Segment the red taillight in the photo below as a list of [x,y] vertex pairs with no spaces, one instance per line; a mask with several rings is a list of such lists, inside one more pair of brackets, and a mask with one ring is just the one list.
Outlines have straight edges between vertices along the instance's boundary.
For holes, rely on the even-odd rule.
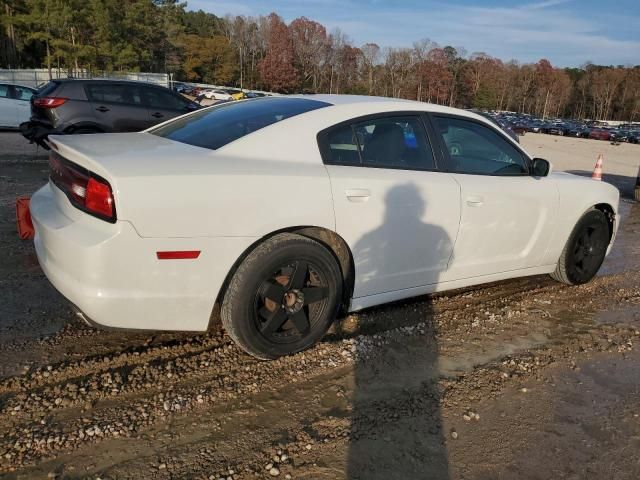
[[113,198],[110,186],[97,180],[94,178],[90,178],[86,186],[85,206],[87,210],[94,212],[109,218],[113,217]]
[[51,109],[56,108],[64,104],[68,99],[59,97],[36,97],[33,101],[34,106],[44,108],[49,108]]
[[64,192],[71,203],[76,207],[99,218],[114,223],[116,219],[113,193],[108,182],[89,171],[67,160],[52,150],[49,159],[51,170],[50,177],[54,184]]

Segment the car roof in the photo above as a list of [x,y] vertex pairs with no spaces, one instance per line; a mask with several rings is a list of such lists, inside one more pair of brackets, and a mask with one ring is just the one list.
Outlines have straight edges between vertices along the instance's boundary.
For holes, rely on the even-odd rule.
[[167,88],[162,85],[154,83],[142,81],[130,80],[123,79],[99,78],[86,79],[76,78],[62,78],[60,79],[53,79],[52,81],[59,83],[95,83],[113,83],[123,83],[135,85],[145,85],[163,88]]
[[[221,154],[244,157],[259,152],[263,158],[271,158],[275,161],[289,161],[297,163],[314,161],[313,157],[318,155],[316,135],[322,130],[369,115],[376,115],[413,113],[418,114],[425,112],[434,113],[444,113],[476,120],[500,132],[500,127],[483,117],[472,112],[434,104],[410,100],[382,97],[334,94],[301,94],[295,95],[275,96],[244,100],[240,102],[268,101],[276,102],[282,99],[298,98],[303,100],[321,102],[325,103],[325,107],[313,109],[264,127],[225,145],[215,151]],[[505,134],[503,135],[512,142],[514,141]],[[291,134],[295,129],[295,135]],[[218,108],[214,106],[208,108]]]
[[421,102],[413,100],[385,97],[361,95],[335,94],[300,94],[298,95],[287,95],[285,98],[295,97],[324,102],[334,106],[361,106],[364,104],[369,104],[373,107],[379,107],[381,112],[394,110],[403,111],[416,110],[437,113],[447,113],[487,121],[485,117],[476,113],[469,111],[426,102]]

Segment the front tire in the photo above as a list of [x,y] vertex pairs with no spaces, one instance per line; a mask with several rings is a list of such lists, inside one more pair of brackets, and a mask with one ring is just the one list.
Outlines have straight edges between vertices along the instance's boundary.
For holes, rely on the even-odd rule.
[[605,215],[601,211],[594,209],[584,214],[582,218],[578,221],[567,242],[559,259],[555,272],[550,276],[560,282],[571,285],[583,284],[589,282],[596,274],[604,260],[610,240],[609,224]]
[[314,240],[296,234],[284,233],[273,236],[256,247],[244,260],[233,276],[225,293],[220,312],[222,324],[229,335],[240,347],[252,356],[262,359],[272,359],[304,350],[319,341],[334,320],[342,294],[343,282],[339,266],[331,252]]

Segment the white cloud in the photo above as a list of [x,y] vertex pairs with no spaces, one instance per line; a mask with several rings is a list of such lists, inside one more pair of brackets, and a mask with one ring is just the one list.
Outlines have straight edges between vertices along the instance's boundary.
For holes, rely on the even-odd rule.
[[525,9],[541,9],[559,5],[568,3],[574,0],[547,0],[542,2],[525,5],[520,8]]
[[[244,0],[240,3],[197,0],[189,2],[189,8],[200,8],[221,15],[230,12],[235,14],[254,15],[267,14],[274,10],[289,21],[303,15],[322,23],[330,30],[338,26],[359,45],[368,42],[375,42],[382,46],[411,46],[413,42],[422,38],[428,38],[441,44],[465,47],[469,52],[482,51],[505,60],[516,59],[522,62],[533,62],[547,57],[555,66],[579,66],[588,60],[604,64],[640,64],[640,35],[637,27],[640,17],[618,11],[611,13],[604,8],[596,12],[596,19],[585,14],[583,0],[540,0],[508,7],[494,7],[458,4],[443,0],[388,2],[373,0],[281,0],[267,3],[255,0]],[[613,38],[612,33],[626,31],[627,40]]]
[[[374,41],[380,45],[401,46],[410,46],[413,40],[428,38],[443,45],[464,46],[469,52],[482,51],[505,60],[516,59],[522,62],[533,62],[546,57],[558,66],[578,66],[589,60],[596,63],[640,64],[640,40],[619,40],[608,37],[600,31],[600,25],[579,17],[567,9],[552,8],[568,2],[545,2],[545,7],[534,8],[516,7],[512,8],[463,6],[447,4],[441,4],[419,15],[412,12],[387,9],[378,11],[362,12],[356,20],[347,18],[336,21],[329,17],[318,20],[342,28],[358,42]],[[620,21],[602,14],[601,22]],[[409,32],[413,37],[407,39]]]

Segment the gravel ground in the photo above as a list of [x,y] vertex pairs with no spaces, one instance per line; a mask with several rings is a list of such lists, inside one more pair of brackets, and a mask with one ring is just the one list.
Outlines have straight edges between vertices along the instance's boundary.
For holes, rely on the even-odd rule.
[[[105,332],[85,327],[39,271],[31,243],[17,240],[12,203],[16,196],[30,193],[47,179],[46,163],[12,134],[0,134],[0,256],[0,478],[252,479],[256,478],[337,479],[498,479],[587,478],[632,479],[640,477],[640,353],[636,347],[640,339],[640,205],[623,199],[623,220],[618,240],[601,273],[591,284],[574,288],[560,285],[545,277],[518,279],[374,308],[340,320],[321,343],[309,351],[272,362],[260,362],[240,352],[218,328],[200,335]],[[526,135],[526,146],[531,153],[536,142],[552,144],[538,153],[559,165],[577,148],[592,149],[581,165],[566,165],[566,169],[589,170],[604,142]],[[624,146],[634,155],[621,155],[621,165],[637,163],[640,146]]]

